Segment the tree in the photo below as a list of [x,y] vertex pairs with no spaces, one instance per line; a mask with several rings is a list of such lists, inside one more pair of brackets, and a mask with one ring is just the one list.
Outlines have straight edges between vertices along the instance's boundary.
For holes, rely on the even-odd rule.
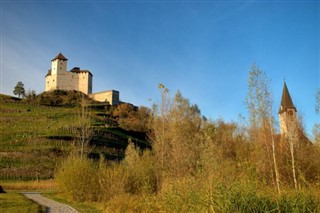
[[199,108],[195,105],[190,104],[189,100],[183,97],[179,90],[172,99],[169,95],[169,90],[160,83],[159,88],[161,92],[162,99],[159,105],[154,105],[151,121],[151,129],[150,138],[153,144],[153,149],[154,155],[158,162],[157,166],[161,174],[160,177],[165,173],[172,177],[180,177],[195,173],[199,157],[200,145],[199,137],[201,124],[201,116]]
[[36,94],[35,90],[31,90],[29,89],[24,96],[25,96],[26,100],[30,102],[34,101],[36,98],[37,94]]
[[278,193],[280,193],[280,180],[279,173],[276,156],[276,148],[275,144],[273,126],[274,120],[272,114],[272,98],[269,89],[269,83],[270,81],[267,77],[266,73],[261,70],[254,64],[253,64],[249,73],[248,86],[248,94],[246,98],[245,102],[249,111],[250,117],[250,135],[251,139],[255,144],[258,155],[263,154],[267,160],[262,162],[258,165],[258,169],[262,171],[265,175],[270,176],[274,179],[275,184],[277,188]]
[[113,116],[116,117],[118,123],[120,127],[126,130],[130,131],[130,130],[134,131],[143,132],[147,132],[148,130],[148,123],[150,112],[150,110],[146,107],[141,106],[138,108],[130,104],[121,104],[117,106],[117,107],[113,112]]
[[15,94],[13,95],[18,95],[19,99],[22,95],[22,98],[25,94],[24,84],[20,81],[19,81],[15,87],[13,93]]
[[75,137],[76,137],[77,148],[80,148],[80,157],[82,160],[85,149],[88,145],[93,135],[93,130],[91,125],[92,123],[91,113],[90,109],[87,105],[86,101],[82,93],[81,98],[81,104],[77,112],[77,120],[75,121],[75,125],[73,129]]

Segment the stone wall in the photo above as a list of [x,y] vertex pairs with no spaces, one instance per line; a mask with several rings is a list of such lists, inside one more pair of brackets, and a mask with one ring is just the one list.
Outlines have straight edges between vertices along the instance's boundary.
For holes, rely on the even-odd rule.
[[120,103],[119,92],[120,91],[113,90],[109,90],[107,91],[106,91],[90,94],[89,97],[97,101],[102,102],[107,102],[111,105],[118,105]]
[[85,70],[84,71],[74,72],[61,72],[57,74],[51,74],[46,76],[46,86],[45,91],[56,90],[54,89],[67,90],[75,90],[80,91],[86,94],[88,94],[92,93],[92,76],[89,71]]

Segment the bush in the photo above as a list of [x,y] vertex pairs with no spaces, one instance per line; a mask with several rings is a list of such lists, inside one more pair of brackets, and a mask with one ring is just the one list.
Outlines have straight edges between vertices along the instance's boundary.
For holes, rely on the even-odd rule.
[[129,143],[125,155],[124,165],[127,174],[126,178],[125,187],[125,191],[134,194],[139,194],[144,193],[149,194],[157,192],[158,185],[156,175],[150,154],[150,152],[146,150],[140,157],[139,154],[139,150],[135,148],[133,143]]
[[96,201],[98,197],[99,193],[99,186],[98,181],[97,168],[92,161],[86,158],[82,159],[78,157],[70,157],[63,162],[57,174],[57,181],[59,185],[61,190],[68,195],[69,195],[76,201],[81,201],[79,202],[88,201]]
[[103,164],[100,163],[99,174],[99,186],[100,188],[99,201],[104,202],[104,201],[108,201],[114,197],[125,193],[125,187],[124,185],[126,177],[124,168],[122,164],[116,163],[109,163],[106,168]]

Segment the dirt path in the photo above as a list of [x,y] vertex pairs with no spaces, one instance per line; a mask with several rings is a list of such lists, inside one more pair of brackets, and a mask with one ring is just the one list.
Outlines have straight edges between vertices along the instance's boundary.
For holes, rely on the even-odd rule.
[[26,196],[28,198],[36,202],[41,205],[48,207],[47,210],[47,212],[52,213],[78,213],[78,211],[71,207],[71,206],[57,202],[48,198],[44,197],[39,193],[35,192],[23,192],[22,194]]

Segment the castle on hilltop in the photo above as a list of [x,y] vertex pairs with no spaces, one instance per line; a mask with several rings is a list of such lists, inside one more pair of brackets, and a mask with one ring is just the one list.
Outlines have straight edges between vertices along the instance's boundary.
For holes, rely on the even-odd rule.
[[51,60],[51,67],[45,77],[45,91],[60,90],[74,90],[82,92],[87,95],[91,98],[97,101],[102,102],[107,102],[112,105],[117,105],[120,103],[119,96],[119,91],[113,90],[104,91],[96,93],[92,93],[92,81],[93,77],[92,73],[88,70],[82,70],[78,67],[75,67],[69,71],[67,71],[67,63],[68,59],[63,55],[60,52],[56,57]]

